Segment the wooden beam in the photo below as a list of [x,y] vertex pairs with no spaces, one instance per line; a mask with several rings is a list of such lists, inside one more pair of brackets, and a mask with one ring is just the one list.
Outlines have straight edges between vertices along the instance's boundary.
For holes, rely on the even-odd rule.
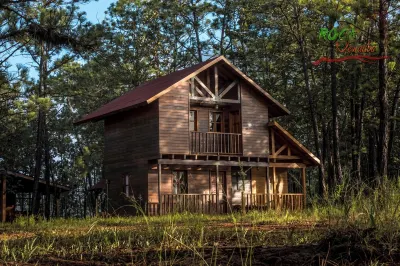
[[303,159],[299,156],[287,155],[271,155],[270,158],[279,159]]
[[287,144],[285,144],[279,149],[277,149],[279,150],[275,152],[274,156],[276,156],[280,154],[286,147],[287,149]]
[[217,66],[214,66],[214,70],[215,86],[215,94],[218,96],[219,95],[218,90],[218,70]]
[[196,86],[195,85],[195,89],[200,96],[204,97],[205,96],[203,92]]
[[304,208],[306,205],[306,197],[307,199],[306,194],[307,190],[306,189],[306,168],[302,168],[302,182],[303,188],[304,204]]
[[267,207],[270,208],[270,185],[269,170],[269,166],[267,166],[266,169],[266,188],[267,192],[266,190],[267,198]]
[[169,159],[158,159],[157,163],[161,164],[178,165],[191,165],[196,166],[194,165],[207,166],[217,166],[215,165],[224,166],[237,166],[244,165],[242,166],[263,167],[267,167],[269,163],[265,162],[254,162],[240,161],[240,163],[237,161],[228,161],[208,160],[209,161],[203,160],[187,160],[173,159],[175,160]]
[[217,213],[218,213],[219,207],[219,165],[216,165],[216,198],[217,196],[216,202],[216,206],[217,204],[216,209]]
[[271,167],[284,168],[302,168],[306,167],[306,165],[301,163],[280,163],[272,162],[268,165]]
[[240,101],[239,100],[225,99],[218,99],[218,100],[214,98],[206,97],[190,96],[190,100],[194,100],[206,102],[215,103],[240,103]]
[[206,81],[207,79],[206,83],[207,81],[207,87],[210,88],[211,87],[210,78],[210,68],[208,68],[207,71],[206,76],[207,74]]
[[212,98],[216,98],[216,96],[211,92],[209,88],[207,88],[207,86],[196,76],[194,77],[195,79],[200,85],[202,87],[206,90],[207,94],[208,92]]
[[194,96],[194,91],[195,85],[194,78],[191,78],[191,85],[190,83],[191,87],[191,95]]
[[289,146],[288,149],[288,156],[291,156],[291,150]]
[[230,91],[238,82],[236,79],[235,81],[234,81],[224,89],[222,91],[219,96],[221,98],[226,95],[226,93]]
[[163,214],[161,212],[161,180],[162,172],[161,168],[162,170],[162,166],[159,162],[157,169],[158,167],[158,213],[159,215]]
[[1,222],[5,222],[6,220],[6,174],[0,172],[1,178],[0,196],[0,204],[1,218]]
[[275,153],[275,139],[274,130],[271,129],[271,139],[272,151],[272,155],[276,154]]

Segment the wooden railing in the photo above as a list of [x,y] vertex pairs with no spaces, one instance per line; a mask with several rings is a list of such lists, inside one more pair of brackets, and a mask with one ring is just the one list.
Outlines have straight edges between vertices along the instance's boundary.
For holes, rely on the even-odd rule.
[[[212,214],[221,213],[225,213],[230,209],[224,201],[220,198],[219,205],[217,209],[217,194],[161,194],[160,213],[158,209],[158,203],[147,203],[147,215],[153,215],[186,212]],[[269,194],[269,198],[267,194],[260,193],[258,194],[244,194],[244,203],[247,210],[255,209],[260,210],[265,210],[270,208],[275,209],[296,210],[300,210],[304,208],[304,195],[300,193]]]
[[242,141],[241,134],[231,133],[205,132],[196,132],[192,131],[194,132],[190,132],[190,148],[192,154],[230,154],[242,154]]
[[250,208],[261,209],[267,208],[278,209],[282,209],[299,210],[304,208],[304,195],[301,193],[294,193],[272,194],[269,195],[269,200],[267,194],[260,193],[258,194],[245,194],[245,203],[246,207]]
[[161,205],[160,203],[161,210],[161,214],[181,212],[204,213],[217,213],[217,194],[161,194]]

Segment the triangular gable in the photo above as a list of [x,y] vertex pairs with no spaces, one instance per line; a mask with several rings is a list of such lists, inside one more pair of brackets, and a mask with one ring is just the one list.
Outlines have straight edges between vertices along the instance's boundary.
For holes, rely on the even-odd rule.
[[[301,158],[306,164],[316,166],[320,165],[320,160],[313,154],[287,131],[280,125],[277,122],[273,121],[267,125],[274,131],[275,144],[274,143],[276,152],[278,152],[289,147],[291,148],[291,155],[282,155],[281,158],[291,159],[290,156],[297,157]],[[280,145],[276,145],[277,143]],[[269,137],[272,138],[272,136]]]
[[271,106],[275,107],[276,111],[274,112],[275,116],[287,115],[289,112],[287,108],[282,105],[269,94],[237,68],[223,56],[219,56],[185,69],[180,70],[153,80],[141,85],[104,105],[95,111],[87,115],[74,123],[76,124],[80,124],[91,121],[97,121],[113,114],[139,106],[149,104],[167,93],[177,85],[195,76],[201,72],[221,61],[227,64],[231,69],[265,97],[269,101]]

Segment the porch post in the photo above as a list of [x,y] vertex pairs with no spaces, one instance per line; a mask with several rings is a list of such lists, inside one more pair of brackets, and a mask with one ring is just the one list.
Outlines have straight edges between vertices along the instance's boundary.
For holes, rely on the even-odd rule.
[[6,177],[5,173],[0,172],[1,179],[0,196],[0,204],[1,218],[1,222],[5,222],[6,220]]
[[274,208],[276,208],[277,202],[276,202],[278,198],[276,194],[276,167],[272,167],[273,173],[273,187],[272,191],[273,195],[272,194]]
[[217,163],[216,168],[216,195],[217,193],[216,198],[216,210],[218,214],[219,208],[219,166]]
[[306,169],[304,166],[302,169],[302,177],[303,193],[304,201],[303,205],[305,208],[306,204]]
[[160,216],[162,212],[161,211],[161,175],[162,165],[160,164],[157,165],[158,173],[158,213]]
[[269,170],[269,164],[266,168],[266,187],[267,193],[266,191],[267,196],[267,200],[266,202],[268,210],[270,207],[270,187]]

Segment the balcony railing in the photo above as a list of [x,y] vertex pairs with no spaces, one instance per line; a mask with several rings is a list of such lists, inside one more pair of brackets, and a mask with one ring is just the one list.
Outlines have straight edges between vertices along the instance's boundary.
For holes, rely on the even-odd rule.
[[242,153],[242,141],[241,134],[233,133],[204,132],[190,132],[190,148],[192,154],[217,154],[236,155]]

